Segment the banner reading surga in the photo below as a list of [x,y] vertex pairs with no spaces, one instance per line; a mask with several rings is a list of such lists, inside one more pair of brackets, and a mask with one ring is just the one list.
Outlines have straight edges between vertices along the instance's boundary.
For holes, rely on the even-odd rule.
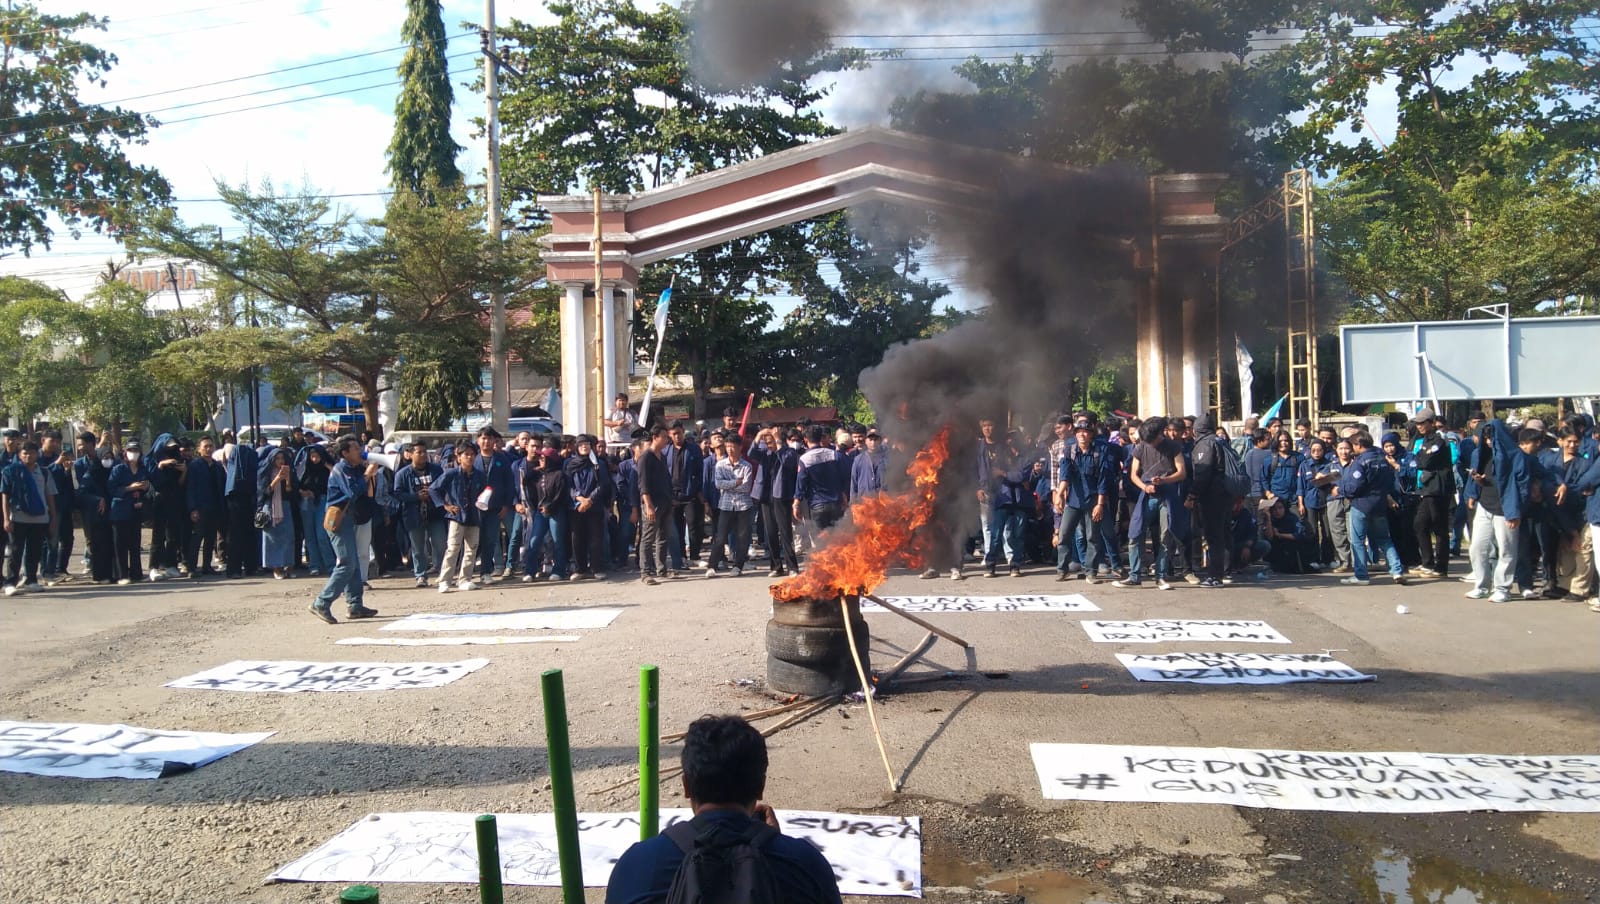
[[[277,870],[268,878],[281,881],[360,883],[390,882],[477,883],[478,871],[473,813],[403,812],[368,815],[305,856]],[[783,834],[808,840],[822,852],[833,868],[842,894],[921,897],[920,818],[778,810]],[[561,884],[553,814],[498,814],[496,818],[504,884],[555,887]],[[579,813],[578,817],[583,879],[587,887],[606,886],[614,863],[639,838],[640,826],[637,813]],[[662,829],[691,817],[689,809],[665,809],[660,812]]]

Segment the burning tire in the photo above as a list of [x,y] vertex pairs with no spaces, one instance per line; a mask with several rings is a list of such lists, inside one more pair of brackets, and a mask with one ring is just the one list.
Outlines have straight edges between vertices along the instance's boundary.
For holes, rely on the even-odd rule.
[[[859,689],[860,682],[856,672],[845,627],[845,608],[835,599],[804,599],[788,602],[774,602],[773,615],[766,628],[767,682],[769,689],[782,693],[809,696],[840,694]],[[869,648],[870,638],[866,621],[860,614],[858,599],[847,598],[850,626],[863,667],[870,670]]]
[[[837,599],[829,600],[803,599],[787,602],[773,601],[772,621],[781,625],[805,627],[830,627],[842,630],[844,626],[844,617]],[[846,598],[853,626],[859,626],[858,635],[864,635],[865,623],[860,613],[859,598]]]
[[[766,627],[766,651],[774,658],[797,665],[830,665],[842,659],[849,660],[848,636],[842,628],[791,626],[781,624],[771,619]],[[863,619],[851,622],[856,637],[858,650],[866,662],[868,642],[867,625]],[[849,665],[853,675],[853,663]]]

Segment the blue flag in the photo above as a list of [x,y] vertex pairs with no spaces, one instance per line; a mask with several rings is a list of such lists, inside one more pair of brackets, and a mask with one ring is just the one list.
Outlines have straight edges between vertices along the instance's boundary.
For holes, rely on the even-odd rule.
[[670,285],[661,292],[654,315],[654,325],[658,338],[664,335],[668,314],[669,305],[672,289]]

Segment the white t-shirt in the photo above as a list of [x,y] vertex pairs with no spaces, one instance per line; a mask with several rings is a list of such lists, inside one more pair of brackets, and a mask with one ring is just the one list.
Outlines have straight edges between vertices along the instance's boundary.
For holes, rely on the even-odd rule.
[[637,417],[631,410],[626,408],[619,411],[614,409],[607,413],[605,420],[610,421],[620,420],[622,425],[615,427],[607,427],[606,431],[608,443],[626,443],[631,440],[633,432],[639,428]]

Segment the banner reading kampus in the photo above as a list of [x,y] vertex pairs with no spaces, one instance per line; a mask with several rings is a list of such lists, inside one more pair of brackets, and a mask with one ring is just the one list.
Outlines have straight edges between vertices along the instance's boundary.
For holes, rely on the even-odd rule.
[[438,687],[455,681],[487,665],[488,659],[470,659],[457,662],[432,663],[312,662],[284,661],[234,661],[200,673],[175,680],[165,685],[170,688],[287,693],[372,691]]
[[1144,802],[1211,803],[1278,809],[1354,812],[1415,813],[1483,810],[1516,811],[1600,812],[1600,755],[1494,755],[1405,752],[1341,752],[1253,749],[1034,743],[1030,747],[1045,799]]

